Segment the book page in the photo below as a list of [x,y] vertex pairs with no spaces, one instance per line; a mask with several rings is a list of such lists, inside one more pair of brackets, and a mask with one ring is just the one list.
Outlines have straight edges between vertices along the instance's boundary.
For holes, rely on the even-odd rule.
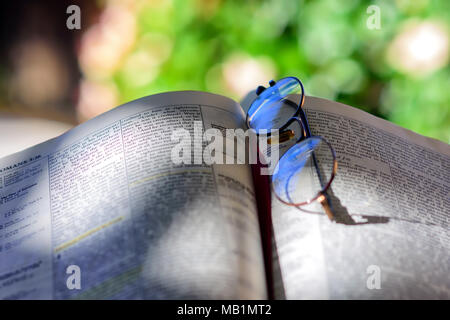
[[[170,153],[176,143],[171,136],[175,128],[184,128],[193,134],[195,122],[203,128],[244,128],[244,115],[238,104],[222,96],[188,91],[160,94],[143,98],[121,106],[73,129],[59,137],[0,160],[0,299],[65,299],[69,298],[96,299],[233,298],[263,299],[267,297],[262,250],[250,166],[236,164],[208,165],[200,158],[200,162],[173,164]],[[206,144],[194,136],[192,155]]]
[[318,204],[302,208],[323,213],[319,214],[308,213],[282,204],[273,195],[272,208],[275,242],[282,278],[282,285],[287,299],[450,299],[450,293],[450,169],[450,146],[437,140],[426,138],[357,109],[338,103],[322,99],[307,97],[305,108],[312,134],[322,135],[335,147],[338,163],[338,171],[329,193],[336,216],[336,222],[330,222]]

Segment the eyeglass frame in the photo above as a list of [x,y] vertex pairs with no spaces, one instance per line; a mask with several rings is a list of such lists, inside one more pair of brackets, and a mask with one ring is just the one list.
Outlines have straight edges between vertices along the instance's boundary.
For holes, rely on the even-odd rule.
[[[323,207],[328,218],[332,221],[334,221],[335,215],[332,209],[332,204],[329,196],[327,192],[333,181],[336,174],[338,165],[335,152],[331,144],[326,139],[321,136],[312,135],[303,107],[305,100],[305,91],[302,83],[297,77],[286,77],[277,81],[280,81],[286,79],[293,79],[298,83],[301,89],[301,97],[298,104],[284,97],[286,104],[293,105],[297,108],[292,117],[288,119],[286,123],[279,128],[278,127],[278,132],[282,132],[290,126],[294,121],[298,122],[301,128],[301,135],[297,141],[290,148],[297,144],[310,138],[317,137],[324,141],[330,149],[333,157],[333,167],[330,179],[326,185],[324,186],[320,172],[314,152],[312,154],[315,168],[318,175],[319,181],[322,189],[313,198],[303,202],[297,203],[293,203],[287,202],[282,199],[275,193],[278,199],[284,204],[297,207],[309,204],[317,200]],[[258,97],[254,99],[246,113],[246,124],[248,128],[252,128],[250,124],[249,111],[262,92],[276,85],[276,81],[272,80],[269,83],[270,87],[266,88],[262,86],[258,86],[256,93]],[[267,138],[272,135],[270,131],[266,133]],[[270,184],[273,191],[273,183]],[[256,135],[260,135],[257,131]]]

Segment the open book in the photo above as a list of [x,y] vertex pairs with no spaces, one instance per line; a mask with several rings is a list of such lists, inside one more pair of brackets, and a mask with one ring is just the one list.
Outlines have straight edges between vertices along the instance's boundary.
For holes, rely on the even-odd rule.
[[[201,92],[187,91],[158,94],[125,104],[86,122],[58,137],[0,160],[0,298],[7,299],[110,299],[176,299],[180,298],[221,299],[265,299],[271,297],[293,299],[450,298],[450,147],[444,143],[418,135],[354,108],[327,100],[307,97],[305,108],[312,133],[324,136],[336,149],[339,167],[330,195],[337,217],[333,223],[323,214],[311,214],[282,204],[270,193],[268,176],[259,176],[255,166],[240,164],[174,164],[170,157],[174,144],[172,132],[181,127],[191,131],[194,121],[201,121],[203,128],[246,128],[244,111],[240,104],[225,97]],[[290,145],[281,145],[281,155]]]

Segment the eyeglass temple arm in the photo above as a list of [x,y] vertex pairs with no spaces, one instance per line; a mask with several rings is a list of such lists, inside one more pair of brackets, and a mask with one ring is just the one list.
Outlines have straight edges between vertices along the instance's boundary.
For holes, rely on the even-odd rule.
[[[326,192],[327,191],[323,192],[319,199],[318,199],[322,205],[326,213],[330,220],[334,221],[334,214],[332,209],[332,203],[328,193]],[[312,156],[313,162],[316,170],[321,187],[322,188],[326,187],[325,186],[317,161],[316,157],[314,152],[313,151]]]
[[[325,211],[325,212],[330,220],[334,220],[334,216],[331,199],[330,198],[327,192],[324,192],[320,198],[319,200],[323,207]],[[303,129],[305,134],[305,138],[311,137],[311,133],[307,119],[304,111],[301,107],[299,110],[299,116],[302,122]],[[319,181],[322,188],[326,187],[325,186],[317,161],[316,157],[314,152],[313,151],[312,157],[315,168],[318,175]]]
[[304,112],[303,108],[300,108],[299,111],[299,116],[302,123],[303,130],[305,134],[305,138],[311,137],[312,134],[311,133],[308,122],[306,116],[305,112]]
[[323,193],[318,199],[318,200],[321,204],[323,207],[326,214],[331,221],[334,221],[335,217],[331,207],[331,203],[328,198],[329,198],[327,194],[325,193]]

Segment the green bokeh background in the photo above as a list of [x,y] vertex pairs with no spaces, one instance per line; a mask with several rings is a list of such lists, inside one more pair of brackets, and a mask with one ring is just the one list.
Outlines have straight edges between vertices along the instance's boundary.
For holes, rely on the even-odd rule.
[[[307,94],[335,100],[367,111],[424,135],[436,138],[448,143],[450,139],[450,71],[448,63],[427,75],[414,75],[399,70],[387,62],[386,53],[388,47],[405,23],[414,19],[418,21],[439,21],[449,30],[450,0],[385,1],[333,0],[300,1],[284,0],[246,1],[192,0],[170,1],[151,1],[139,5],[135,12],[137,24],[137,38],[128,56],[150,49],[157,54],[171,53],[157,69],[157,75],[146,80],[148,69],[124,62],[107,80],[113,82],[118,89],[120,102],[125,102],[143,96],[163,91],[192,89],[210,91],[226,95],[239,100],[241,97],[224,85],[220,67],[232,57],[238,55],[265,61],[274,71],[276,78],[292,75],[298,77],[304,82]],[[371,30],[365,25],[369,15],[366,10],[373,3],[380,8],[381,26],[379,30]]]

